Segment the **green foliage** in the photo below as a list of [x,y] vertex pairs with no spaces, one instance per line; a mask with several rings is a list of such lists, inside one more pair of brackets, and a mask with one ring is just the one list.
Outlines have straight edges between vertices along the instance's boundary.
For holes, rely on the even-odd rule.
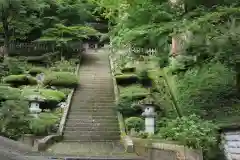
[[30,127],[31,133],[37,136],[46,136],[52,133],[56,132],[57,127],[59,120],[59,116],[54,113],[40,113],[38,118],[32,118],[30,121]]
[[47,70],[46,69],[42,67],[35,67],[31,68],[28,72],[30,75],[35,76],[38,74],[43,73]]
[[199,117],[195,115],[191,115],[187,117],[178,118],[171,120],[166,120],[164,124],[159,130],[158,134],[154,137],[159,138],[160,138],[168,140],[177,141],[181,143],[183,145],[196,149],[203,149],[204,153],[208,154],[210,157],[211,152],[211,148],[213,148],[217,145],[218,135],[216,125],[210,121],[206,121],[199,118]]
[[130,85],[132,86],[125,87],[121,87],[120,90],[120,98],[125,98],[138,99],[142,99],[146,97],[149,93],[149,91],[145,88],[139,85]]
[[63,60],[55,62],[51,68],[49,69],[56,72],[70,72],[74,73],[76,69],[76,60],[75,62],[72,58],[72,60]]
[[29,128],[28,113],[29,113],[28,108],[28,102],[20,100],[8,100],[2,104],[2,106],[0,109],[0,124],[1,134],[9,138],[16,140],[22,136],[24,134],[29,132]]
[[126,128],[128,132],[132,131],[130,130],[134,128],[136,132],[137,131],[138,132],[143,130],[144,128],[144,120],[142,118],[136,117],[130,117],[126,119],[125,122]]
[[128,117],[129,116],[133,116],[140,115],[142,111],[142,110],[139,106],[135,105],[139,100],[143,99],[149,94],[148,90],[138,85],[133,85],[131,86],[120,88],[120,93],[118,102],[117,106],[117,110],[121,112],[124,116]]
[[26,100],[29,96],[34,95],[38,95],[44,99],[45,99],[46,102],[50,102],[54,101],[54,102],[58,103],[62,101],[66,98],[66,95],[62,92],[57,90],[45,89],[31,88],[27,87],[22,89],[22,97],[26,98]]
[[16,58],[8,57],[9,58],[5,58],[3,63],[5,64],[8,71],[8,74],[12,75],[23,74],[24,72],[28,67],[28,66],[25,60],[20,58]]
[[197,67],[186,72],[184,75],[176,77],[177,96],[177,100],[185,115],[196,114],[204,118],[208,119],[217,120],[217,121],[225,119],[231,119],[231,117],[240,114],[239,107],[233,107],[234,105],[240,103],[239,99],[237,95],[237,90],[235,87],[235,72],[227,67],[220,63],[210,63],[205,65],[201,67]]
[[13,88],[8,86],[0,86],[0,101],[11,100],[19,100],[21,95],[21,90],[17,88]]
[[47,74],[43,82],[44,85],[49,86],[57,86],[68,87],[72,88],[70,87],[75,87],[79,84],[79,80],[77,76],[73,73],[67,72],[51,72]]
[[120,71],[123,73],[131,73],[136,71],[136,67],[125,67]]
[[11,76],[4,77],[3,81],[6,83],[8,83],[14,86],[27,85],[33,85],[37,84],[37,80],[33,77],[32,77],[29,75],[9,75]]
[[26,61],[30,63],[37,64],[50,64],[52,59],[60,54],[58,53],[60,52],[49,52],[51,53],[46,53],[40,56],[30,56],[26,57]]
[[126,85],[135,84],[137,83],[139,79],[137,75],[135,74],[124,74],[120,75],[116,75],[115,77],[118,85]]

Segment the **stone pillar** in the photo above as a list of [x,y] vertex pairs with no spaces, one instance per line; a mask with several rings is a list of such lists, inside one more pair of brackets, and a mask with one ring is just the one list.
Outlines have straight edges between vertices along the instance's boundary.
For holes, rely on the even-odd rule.
[[154,134],[155,128],[155,121],[154,117],[145,117],[145,132],[152,134]]
[[145,118],[145,132],[150,134],[154,134],[155,130],[155,116],[156,114],[154,110],[154,106],[147,105],[145,108],[143,114],[142,112],[142,116],[146,117]]

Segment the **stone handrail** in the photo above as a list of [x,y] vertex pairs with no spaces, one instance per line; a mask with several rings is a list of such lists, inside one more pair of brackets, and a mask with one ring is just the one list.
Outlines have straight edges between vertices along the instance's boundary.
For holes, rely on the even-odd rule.
[[[127,137],[125,125],[124,121],[123,116],[119,111],[117,111],[117,115],[118,119],[120,132],[121,134],[121,138],[123,142],[125,148],[127,152],[133,152],[133,143],[130,137],[128,135]],[[119,91],[116,81],[114,74],[114,70],[113,65],[114,67],[113,61],[111,55],[109,55],[110,68],[111,70],[112,77],[114,89],[115,100],[116,104],[118,102],[119,92]]]

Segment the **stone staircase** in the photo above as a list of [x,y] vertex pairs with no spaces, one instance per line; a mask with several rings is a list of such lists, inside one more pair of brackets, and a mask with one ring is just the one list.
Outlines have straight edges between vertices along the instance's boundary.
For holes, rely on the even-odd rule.
[[92,157],[97,156],[97,158],[112,159],[122,159],[126,158],[130,160],[136,160],[140,158],[134,154],[126,153],[120,142],[120,134],[116,111],[115,109],[115,103],[113,85],[107,51],[103,49],[96,51],[88,51],[83,57],[82,63],[79,71],[80,81],[80,85],[76,90],[73,97],[71,106],[65,126],[64,131],[64,139],[62,142],[55,144],[48,149],[48,152],[57,155],[83,156]]
[[72,100],[72,104],[70,109],[68,118],[65,126],[64,133],[64,141],[74,141],[72,142],[81,141],[90,142],[97,141],[112,141],[120,139],[120,135],[116,113],[114,110],[114,96],[112,80],[111,75],[108,58],[107,54],[101,52],[93,53],[90,52],[83,57],[83,63],[81,66],[79,76],[80,74],[80,86],[76,90],[74,96]]

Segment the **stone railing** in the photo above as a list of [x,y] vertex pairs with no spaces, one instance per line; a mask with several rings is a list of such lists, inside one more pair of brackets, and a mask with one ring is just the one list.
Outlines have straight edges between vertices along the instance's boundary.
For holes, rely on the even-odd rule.
[[[72,90],[68,96],[66,102],[66,106],[64,108],[62,116],[60,121],[59,126],[57,133],[58,134],[49,135],[44,137],[44,138],[37,140],[35,144],[34,145],[34,150],[39,151],[43,151],[48,148],[48,146],[53,144],[53,143],[61,141],[63,139],[63,135],[64,127],[65,126],[68,115],[70,108],[72,100],[73,95],[75,91],[75,89],[72,89]],[[80,66],[80,64],[78,64],[76,68],[75,74],[78,75],[79,70]]]
[[153,140],[136,138],[132,138],[134,145],[134,150],[137,154],[146,158],[146,159],[153,160],[159,160],[159,157],[161,157],[161,159],[174,160],[203,160],[202,150],[197,150],[191,149],[182,145],[180,145],[176,142],[167,141]]

